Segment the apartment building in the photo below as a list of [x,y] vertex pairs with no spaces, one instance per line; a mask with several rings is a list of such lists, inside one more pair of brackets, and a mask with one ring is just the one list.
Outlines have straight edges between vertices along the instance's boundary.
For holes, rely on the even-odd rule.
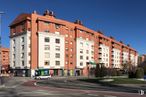
[[1,72],[4,73],[8,73],[10,65],[9,62],[9,48],[7,48],[1,47],[0,50],[0,58]]
[[112,37],[108,37],[103,34],[99,31],[95,31],[88,28],[84,26],[80,20],[76,20],[74,23],[66,21],[61,19],[57,19],[52,11],[46,10],[43,15],[39,15],[36,11],[30,14],[22,14],[18,15],[14,21],[10,25],[10,65],[12,69],[13,67],[14,72],[18,74],[22,74],[34,76],[36,72],[42,75],[48,75],[50,74],[56,76],[62,76],[71,75],[69,76],[78,75],[88,75],[88,69],[89,63],[102,63],[108,68],[121,68],[121,64],[125,62],[132,61],[133,65],[137,65],[137,51],[132,48],[128,45],[126,45],[121,42],[117,41]]

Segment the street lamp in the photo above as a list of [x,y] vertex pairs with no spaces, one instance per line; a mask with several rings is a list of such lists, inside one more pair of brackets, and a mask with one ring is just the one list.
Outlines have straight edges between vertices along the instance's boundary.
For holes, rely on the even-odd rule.
[[[2,55],[1,48],[1,39],[2,27],[1,26],[2,20],[1,16],[2,18],[2,14],[4,14],[4,12],[0,12],[0,77],[1,75],[2,62],[2,58],[1,53]],[[0,81],[1,81],[0,85],[1,83],[2,85],[2,83],[2,77]]]

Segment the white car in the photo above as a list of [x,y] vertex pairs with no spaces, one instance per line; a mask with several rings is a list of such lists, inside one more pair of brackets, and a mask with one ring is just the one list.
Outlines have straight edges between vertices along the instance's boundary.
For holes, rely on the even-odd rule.
[[35,79],[47,79],[51,78],[51,75],[47,75],[49,76],[35,76]]

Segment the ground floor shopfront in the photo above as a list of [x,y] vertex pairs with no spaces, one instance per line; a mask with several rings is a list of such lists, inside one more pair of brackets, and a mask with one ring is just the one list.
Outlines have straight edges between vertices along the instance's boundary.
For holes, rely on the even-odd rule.
[[[89,73],[90,74],[94,75],[94,71],[92,70],[90,70],[90,71],[86,69],[69,69],[71,70],[63,69],[36,69],[38,70],[34,70],[34,76],[39,76],[37,75],[44,76],[50,76],[48,75],[55,76],[88,76],[88,71]],[[14,75],[15,76],[22,76],[26,77],[31,76],[31,70],[29,69],[12,69],[11,71]]]
[[93,69],[87,70],[87,68],[85,69],[86,68],[82,69],[81,68],[79,69],[41,69],[35,70],[35,75],[43,75],[41,76],[45,75],[58,76],[88,76],[88,71],[90,75],[94,75],[95,70]]
[[46,75],[57,76],[79,76],[83,74],[79,72],[82,72],[82,70],[77,70],[73,69],[69,70],[61,69],[37,69],[39,70],[35,70],[35,75],[41,75],[41,76],[45,75],[48,76]]
[[30,74],[30,69],[10,69],[10,72],[15,76],[25,77],[29,77],[31,73]]

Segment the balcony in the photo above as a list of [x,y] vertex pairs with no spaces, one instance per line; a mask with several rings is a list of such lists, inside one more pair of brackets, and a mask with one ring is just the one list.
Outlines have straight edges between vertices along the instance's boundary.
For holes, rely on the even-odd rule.
[[103,47],[99,47],[99,50],[103,49],[101,48]]

